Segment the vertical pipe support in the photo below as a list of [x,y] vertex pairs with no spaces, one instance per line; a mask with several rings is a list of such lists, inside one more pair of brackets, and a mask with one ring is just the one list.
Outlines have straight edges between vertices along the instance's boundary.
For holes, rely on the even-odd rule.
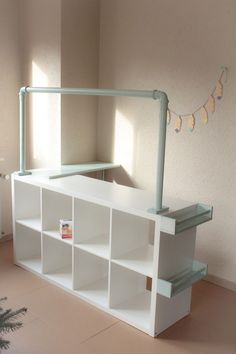
[[164,211],[168,210],[168,207],[164,207],[162,204],[163,195],[164,175],[165,154],[166,136],[167,113],[168,109],[168,95],[164,92],[155,90],[153,93],[153,99],[159,99],[160,101],[159,127],[158,140],[157,166],[156,175],[156,193],[155,204],[154,208],[149,209],[148,211],[155,214],[158,214]]
[[22,87],[19,92],[19,137],[20,157],[20,168],[19,175],[22,175],[20,176],[31,174],[31,172],[26,171],[26,125],[25,98],[27,91],[26,92],[26,87]]
[[156,186],[156,205],[155,205],[157,213],[166,210],[166,209],[162,204],[163,195],[164,173],[165,156],[166,136],[167,115],[168,105],[168,98],[166,94],[167,93],[162,92],[160,95],[160,105],[159,128],[158,151],[157,161],[157,165]]

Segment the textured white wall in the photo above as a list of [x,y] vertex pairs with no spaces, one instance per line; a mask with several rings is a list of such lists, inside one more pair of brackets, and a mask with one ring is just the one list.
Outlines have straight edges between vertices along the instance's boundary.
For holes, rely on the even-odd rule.
[[[22,71],[23,75],[22,80],[22,85],[35,86],[61,86],[61,0],[21,0],[21,11],[20,15],[21,27],[21,49]],[[60,164],[61,152],[61,146],[60,141],[61,137],[60,118],[60,96],[48,94],[31,94],[27,96],[28,100],[28,145],[28,168],[50,167],[55,166]]]
[[[0,0],[0,41],[1,45],[0,56],[0,114],[0,173],[9,174],[18,169],[18,89],[20,85],[20,73],[21,71],[19,59],[19,54],[20,50],[19,45],[19,41],[18,4],[13,0]],[[2,227],[0,224],[0,233],[4,232],[6,235],[12,233],[11,220],[11,201],[10,180],[6,181],[0,179],[0,204],[2,204],[2,219]]]
[[[98,0],[62,0],[62,20],[61,43],[61,73],[62,71],[61,83],[62,87],[97,87],[98,81],[98,60],[99,38],[99,4]],[[61,130],[61,140],[62,164],[68,164],[95,160],[96,156],[96,131],[97,101],[96,97],[64,95],[61,102],[62,109]]]
[[[236,91],[235,65],[236,51],[236,27],[235,23],[236,5],[235,0],[200,0],[101,0],[100,19],[100,34],[99,87],[147,89],[161,89],[168,93],[171,108],[181,113],[188,113],[193,111],[206,100],[213,88],[220,72],[220,65],[229,66],[229,79],[225,87],[223,100],[217,104],[216,113],[209,119],[209,123],[206,127],[198,120],[194,132],[189,134],[184,123],[182,134],[175,134],[173,125],[168,127],[167,136],[165,183],[164,194],[195,202],[199,201],[212,204],[214,208],[214,220],[210,223],[200,226],[198,230],[196,258],[209,263],[209,273],[236,283],[236,240],[235,236],[236,222],[236,161],[235,157],[236,139],[235,101]],[[132,182],[142,188],[153,190],[155,178],[157,111],[159,107],[151,102],[131,100],[113,100],[101,99],[99,105],[98,130],[98,155],[100,159],[107,159],[118,156],[127,171],[122,176],[113,175],[118,181]],[[118,130],[125,131],[127,146],[121,155],[116,153],[116,140],[122,143],[122,135]]]

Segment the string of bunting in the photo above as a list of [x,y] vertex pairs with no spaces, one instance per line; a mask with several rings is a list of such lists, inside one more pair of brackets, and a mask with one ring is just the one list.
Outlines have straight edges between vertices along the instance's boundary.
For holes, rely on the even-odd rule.
[[228,67],[222,67],[222,71],[218,80],[213,90],[205,102],[194,111],[194,112],[186,114],[180,114],[176,112],[169,108],[167,112],[167,124],[169,125],[174,119],[174,128],[176,133],[179,133],[181,131],[183,119],[187,119],[188,128],[191,133],[195,129],[197,115],[200,114],[201,119],[204,125],[208,124],[209,113],[213,114],[215,112],[216,104],[216,99],[221,100],[223,96],[223,85],[222,81],[224,76],[225,76],[224,82],[227,82]]

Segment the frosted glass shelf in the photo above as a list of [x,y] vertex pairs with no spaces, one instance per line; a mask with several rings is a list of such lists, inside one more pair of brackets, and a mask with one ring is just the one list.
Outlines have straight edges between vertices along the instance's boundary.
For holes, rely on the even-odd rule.
[[71,267],[65,267],[52,271],[54,272],[46,273],[45,276],[50,279],[54,282],[58,283],[64,287],[70,289],[72,289],[72,272]]
[[30,218],[25,218],[17,219],[16,222],[20,224],[30,228],[37,231],[41,231],[41,221],[40,217],[34,217]]
[[90,162],[82,164],[62,165],[60,169],[50,171],[49,178],[50,179],[54,179],[64,177],[71,176],[79,174],[84,174],[92,172],[102,171],[116,168],[120,167],[120,164],[109,163],[97,161],[93,162]]
[[174,235],[190,228],[201,224],[206,222],[212,219],[213,208],[207,205],[202,204],[198,203],[174,212],[161,216],[161,231]]
[[109,278],[105,277],[89,284],[79,289],[75,289],[76,293],[82,297],[88,299],[90,302],[99,304],[103,307],[108,307],[108,279]]
[[122,266],[130,269],[139,273],[147,276],[152,277],[153,273],[153,246],[151,245],[146,245],[146,246],[133,250],[121,256],[120,258],[112,259],[112,262]]
[[71,244],[72,246],[72,238],[67,239],[63,239],[60,234],[59,231],[55,230],[45,230],[47,231],[43,231],[44,236],[45,235],[53,238],[66,243],[67,244]]
[[80,249],[81,249],[90,253],[106,259],[110,258],[109,257],[109,235],[103,234],[96,236],[84,241],[83,241],[74,245]]
[[133,297],[123,302],[116,306],[112,310],[118,317],[141,329],[142,330],[147,331],[150,326],[150,320],[151,314],[150,310],[151,300],[151,294],[148,290],[144,292],[140,293]]
[[203,263],[197,261],[193,261],[192,266],[192,267],[187,269],[179,274],[167,280],[162,279],[158,279],[157,282],[157,293],[166,297],[170,298],[176,295],[180,292],[186,289],[191,286],[195,283],[203,278],[207,275],[207,265]]
[[31,269],[36,272],[41,273],[42,266],[41,265],[41,257],[37,256],[33,257],[25,259],[21,259],[17,261],[17,263],[28,269]]

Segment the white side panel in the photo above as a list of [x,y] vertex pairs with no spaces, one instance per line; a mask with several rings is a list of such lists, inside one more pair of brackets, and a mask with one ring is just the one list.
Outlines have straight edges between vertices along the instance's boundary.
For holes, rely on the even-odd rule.
[[161,232],[160,241],[159,265],[158,270],[158,277],[163,279],[167,279],[179,273],[185,269],[191,266],[194,255],[196,236],[196,228],[192,228],[179,234],[175,237]]
[[157,335],[182,318],[189,314],[190,310],[191,300],[191,288],[188,288],[174,297],[169,299],[161,295],[157,295],[156,316],[156,326],[155,335]]
[[[158,274],[158,278],[167,279],[179,273],[192,265],[194,254],[196,235],[196,228],[192,228],[179,234],[176,238],[164,233],[161,233],[160,237]],[[157,294],[156,313],[155,336],[174,323],[185,316],[190,312],[191,296],[191,288],[188,288],[170,299]]]

